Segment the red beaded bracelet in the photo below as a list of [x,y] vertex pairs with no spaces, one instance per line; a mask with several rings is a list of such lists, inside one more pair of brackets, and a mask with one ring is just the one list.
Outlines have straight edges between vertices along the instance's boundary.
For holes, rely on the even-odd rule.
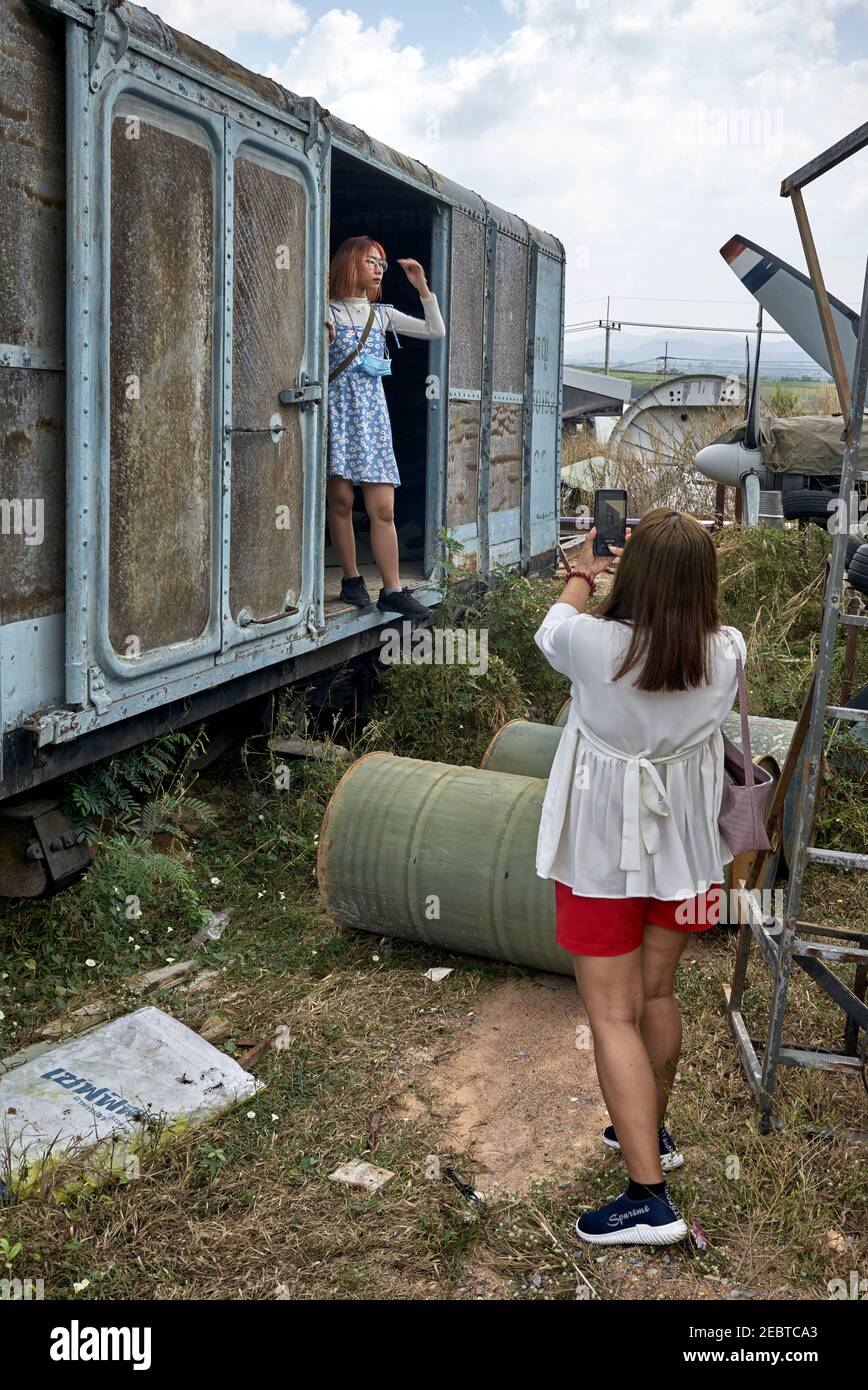
[[589,587],[591,596],[595,593],[597,586],[597,582],[595,578],[584,571],[576,569],[570,569],[567,573],[566,577],[567,581],[573,577],[581,577],[586,581]]

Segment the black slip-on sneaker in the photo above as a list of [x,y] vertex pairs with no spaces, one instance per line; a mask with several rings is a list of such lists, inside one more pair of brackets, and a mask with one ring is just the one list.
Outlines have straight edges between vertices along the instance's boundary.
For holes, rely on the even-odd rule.
[[361,607],[366,607],[372,604],[373,600],[368,590],[363,576],[360,575],[353,579],[342,578],[340,594],[340,600],[354,604]]
[[400,590],[386,594],[383,588],[380,589],[376,606],[382,611],[395,611],[410,617],[427,617],[431,610],[414,598],[408,586],[404,586]]

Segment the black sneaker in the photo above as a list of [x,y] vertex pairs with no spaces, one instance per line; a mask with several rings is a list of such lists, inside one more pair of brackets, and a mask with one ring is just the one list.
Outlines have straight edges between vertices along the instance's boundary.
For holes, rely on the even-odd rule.
[[340,593],[340,600],[354,604],[361,607],[366,607],[374,603],[368,590],[363,576],[359,575],[350,579],[343,576]]
[[431,610],[414,598],[408,586],[405,586],[399,590],[386,594],[383,588],[380,589],[376,606],[382,611],[396,611],[410,617],[427,617]]

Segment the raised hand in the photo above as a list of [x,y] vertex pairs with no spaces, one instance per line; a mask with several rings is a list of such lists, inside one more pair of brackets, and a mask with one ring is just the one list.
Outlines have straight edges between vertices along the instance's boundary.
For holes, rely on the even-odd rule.
[[422,266],[418,261],[411,258],[398,258],[397,262],[402,268],[408,279],[420,293],[428,288],[424,270]]

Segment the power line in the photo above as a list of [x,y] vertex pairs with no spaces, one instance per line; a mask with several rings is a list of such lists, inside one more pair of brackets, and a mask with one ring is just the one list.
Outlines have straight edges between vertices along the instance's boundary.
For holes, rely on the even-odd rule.
[[614,295],[611,299],[633,302],[685,303],[710,304],[733,304],[744,305],[744,300],[724,300],[689,298],[670,298],[658,296],[628,296]]
[[[604,321],[590,320],[577,324],[565,325],[564,334],[587,331],[597,328],[619,329],[625,326],[634,326],[650,328],[661,328],[692,332],[715,332],[738,333],[742,335],[751,335],[756,333],[756,328],[739,328],[698,325],[671,324],[618,319]],[[774,334],[784,336],[789,336],[783,329],[774,330],[763,328],[764,334]]]

